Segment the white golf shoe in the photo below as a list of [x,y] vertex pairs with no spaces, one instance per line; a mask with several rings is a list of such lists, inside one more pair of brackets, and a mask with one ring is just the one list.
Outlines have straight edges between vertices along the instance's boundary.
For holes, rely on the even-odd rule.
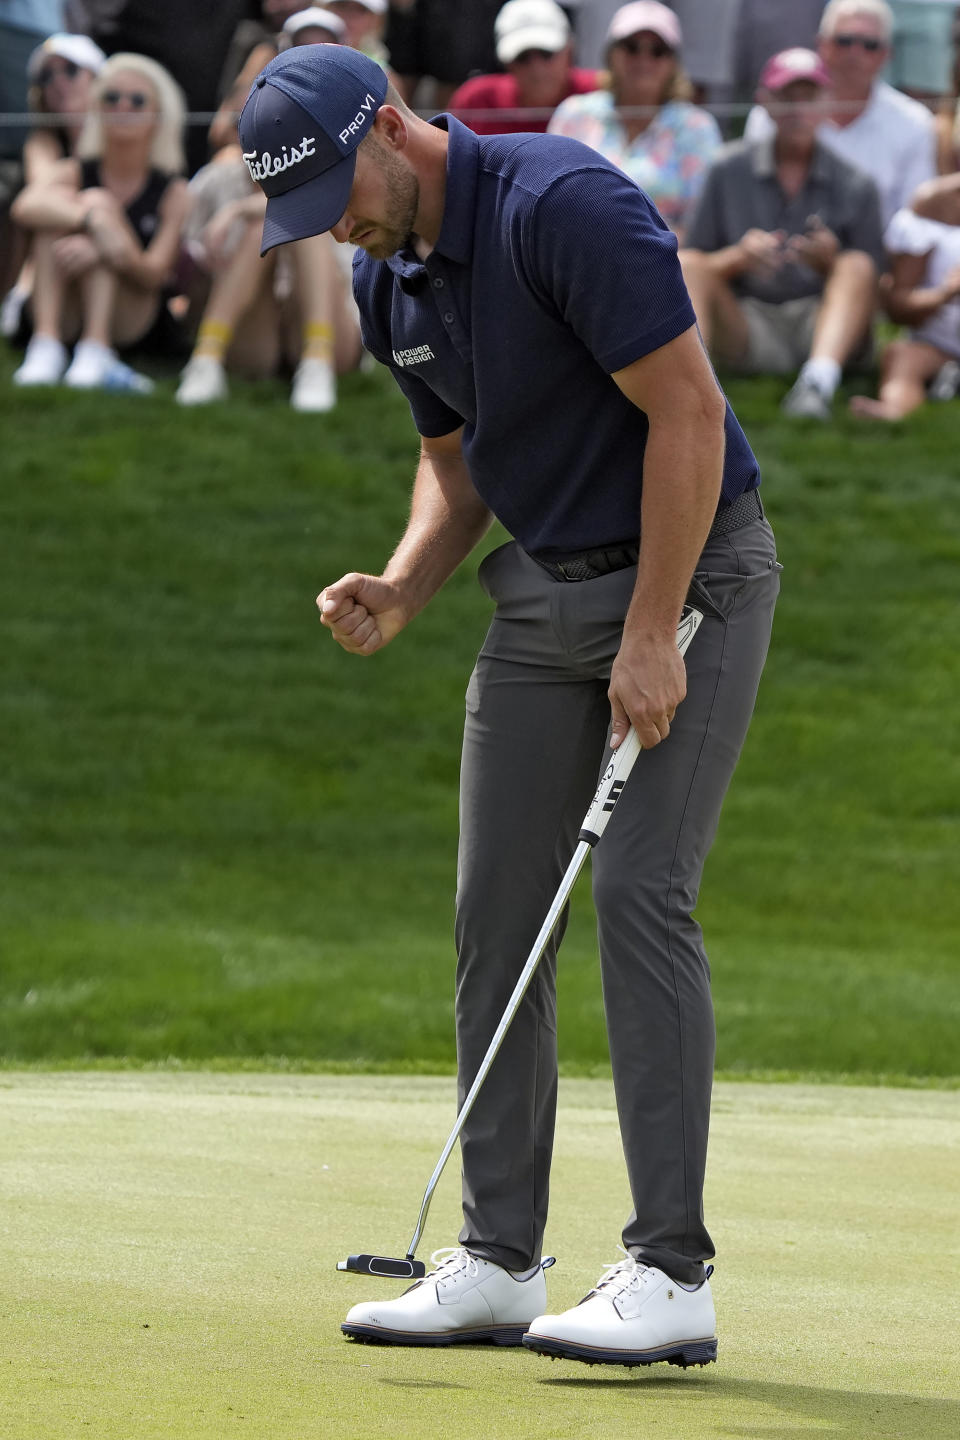
[[532,1322],[523,1341],[524,1346],[552,1358],[570,1358],[593,1364],[648,1365],[662,1360],[685,1368],[716,1360],[715,1313],[708,1278],[692,1289],[670,1279],[662,1270],[639,1263],[629,1255],[606,1269],[598,1283],[579,1304],[559,1315],[541,1315]]
[[365,1302],[352,1307],[340,1328],[346,1336],[362,1342],[414,1346],[439,1346],[486,1341],[502,1346],[519,1346],[532,1319],[542,1311],[547,1296],[543,1271],[555,1262],[548,1256],[523,1279],[500,1267],[471,1255],[465,1248],[435,1251],[431,1259],[435,1268],[396,1299],[380,1302]]

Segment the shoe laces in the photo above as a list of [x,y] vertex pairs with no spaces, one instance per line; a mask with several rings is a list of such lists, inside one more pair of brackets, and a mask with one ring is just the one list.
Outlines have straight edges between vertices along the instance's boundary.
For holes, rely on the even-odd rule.
[[479,1273],[479,1264],[476,1258],[463,1247],[448,1247],[432,1252],[430,1276],[436,1275],[440,1278],[449,1278],[464,1272],[471,1278]]
[[652,1268],[637,1261],[634,1257],[624,1250],[622,1258],[605,1266],[605,1271],[591,1293],[603,1293],[612,1300],[626,1293],[637,1293],[643,1288],[652,1272]]

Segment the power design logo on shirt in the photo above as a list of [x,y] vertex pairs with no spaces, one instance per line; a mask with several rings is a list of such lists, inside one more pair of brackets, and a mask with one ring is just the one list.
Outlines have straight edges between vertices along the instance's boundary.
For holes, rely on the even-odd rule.
[[436,358],[429,344],[402,350],[392,350],[394,363],[400,367],[413,365],[431,361]]

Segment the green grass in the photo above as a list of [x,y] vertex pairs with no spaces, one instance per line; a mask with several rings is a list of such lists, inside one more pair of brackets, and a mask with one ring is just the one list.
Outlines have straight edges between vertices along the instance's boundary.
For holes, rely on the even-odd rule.
[[[267,1440],[395,1440],[406,1435],[431,1440],[564,1440],[620,1435],[680,1440],[953,1440],[960,1427],[956,1289],[948,1258],[954,1242],[960,1108],[956,1094],[797,1086],[721,1085],[717,1091],[706,1204],[719,1259],[713,1285],[718,1312],[719,1363],[701,1370],[594,1368],[481,1346],[434,1352],[354,1346],[342,1339],[338,1324],[353,1301],[383,1293],[385,1283],[336,1273],[335,1260],[359,1249],[403,1253],[423,1188],[451,1119],[451,1080],[266,1076],[10,1075],[0,1077],[0,1268],[0,1435],[15,1440],[221,1439],[236,1434]],[[548,1276],[549,1304],[562,1309],[580,1299],[609,1260],[628,1208],[611,1088],[606,1081],[563,1081],[547,1245],[559,1260]],[[435,1197],[421,1254],[452,1241],[459,1221],[456,1167],[451,1165]]]
[[[332,418],[294,416],[281,386],[237,386],[231,405],[193,414],[174,410],[170,378],[151,399],[14,392],[0,361],[3,565],[0,569],[1,736],[0,1053],[7,1064],[165,1062],[448,1069],[452,1063],[452,929],[458,748],[463,690],[488,614],[469,563],[392,649],[366,663],[342,655],[318,625],[312,600],[322,584],[349,568],[380,568],[404,520],[415,445],[405,405],[385,376],[349,376]],[[781,421],[775,384],[736,384],[731,396],[759,455],[785,570],[774,643],[753,728],[726,810],[699,907],[712,959],[723,1071],[940,1079],[956,1075],[960,685],[956,407],[942,406],[890,430],[840,420],[825,430]],[[561,1052],[567,1071],[602,1071],[606,1054],[588,885],[579,888],[561,966]]]

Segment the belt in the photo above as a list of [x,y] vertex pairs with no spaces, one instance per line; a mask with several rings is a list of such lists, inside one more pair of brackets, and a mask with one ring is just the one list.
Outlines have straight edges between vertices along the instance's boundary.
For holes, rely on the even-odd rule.
[[[637,564],[639,554],[639,541],[635,541],[563,555],[551,555],[529,554],[531,558],[557,581],[576,582],[597,578]],[[708,540],[730,533],[760,518],[764,514],[758,490],[754,489],[746,492],[730,503],[719,508],[708,535]]]

